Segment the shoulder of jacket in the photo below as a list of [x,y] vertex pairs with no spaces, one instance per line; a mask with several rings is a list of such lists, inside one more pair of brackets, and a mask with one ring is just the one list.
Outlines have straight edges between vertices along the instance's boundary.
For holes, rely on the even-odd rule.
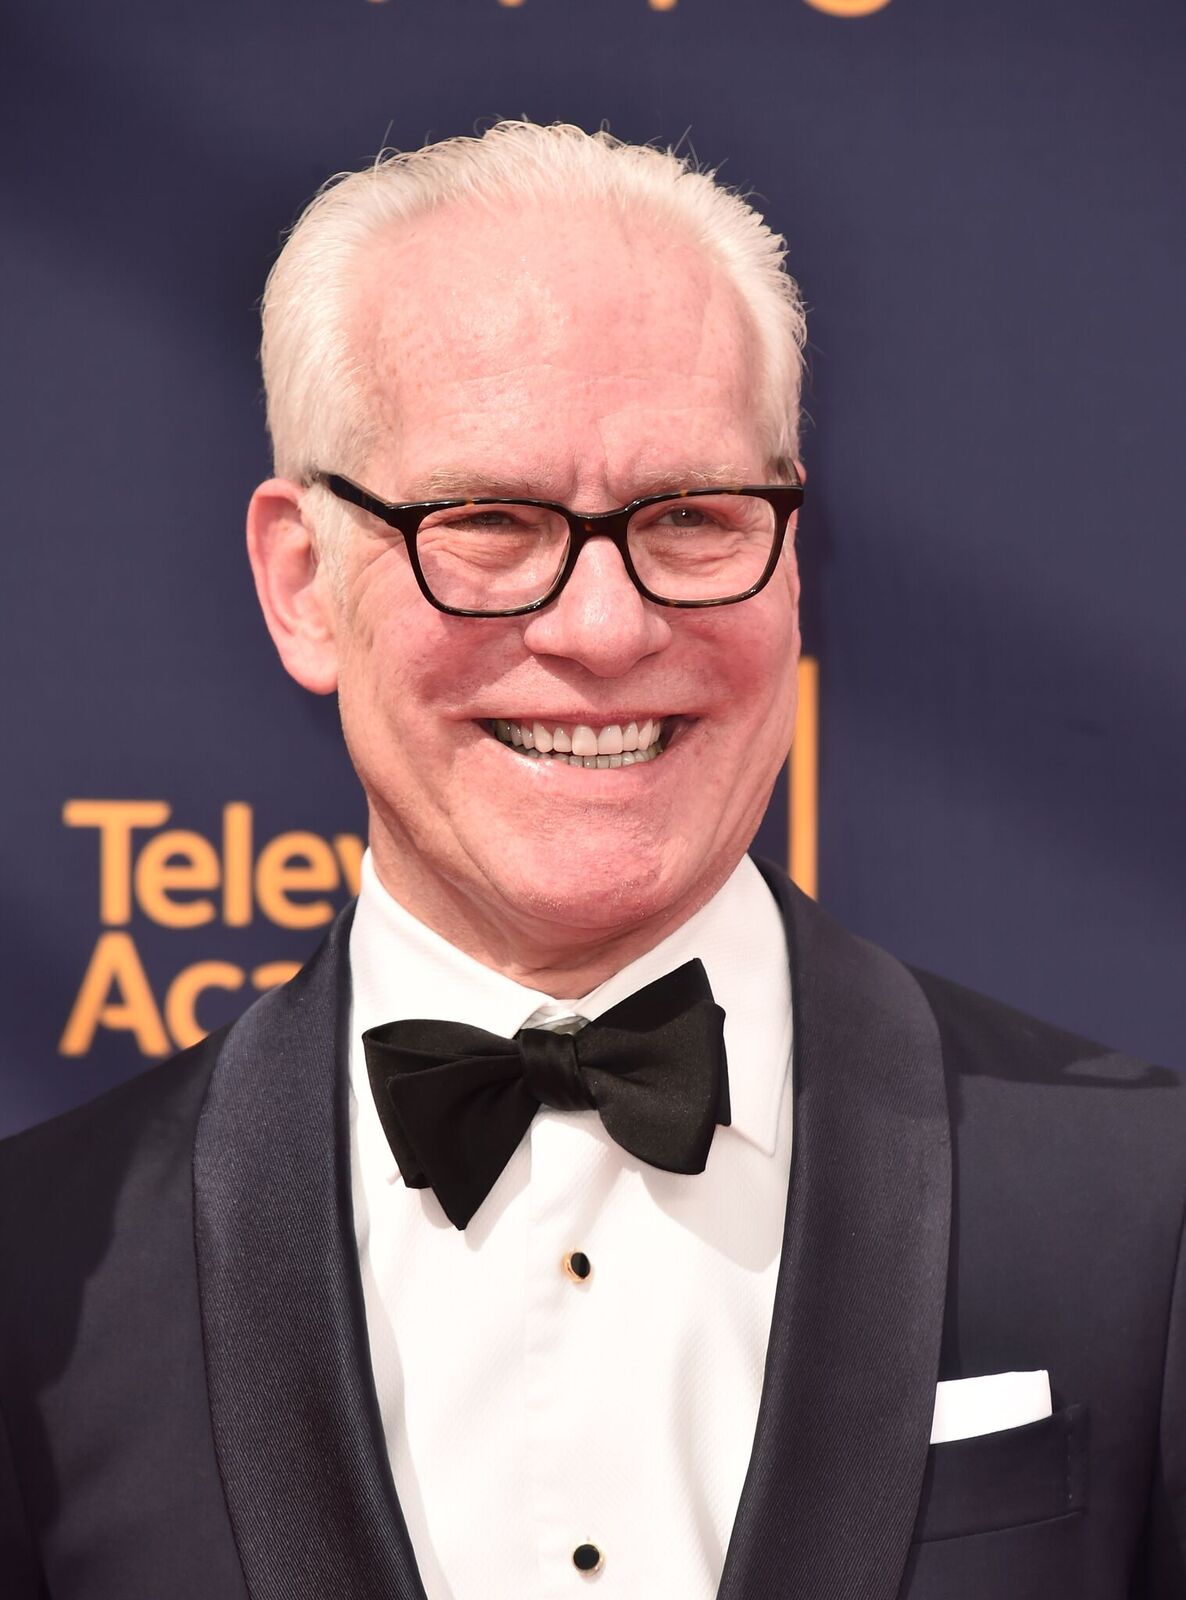
[[196,1125],[210,1077],[227,1030],[223,1029],[167,1060],[147,1068],[88,1102],[0,1141],[0,1186],[45,1182],[72,1164],[100,1164],[103,1152],[112,1145],[125,1149],[153,1126],[182,1136]]
[[[1152,1115],[1186,1127],[1186,1074],[1155,1065],[1046,1021],[925,970],[910,968],[937,1022],[948,1078],[993,1080],[1010,1087],[1046,1086],[1126,1105],[1132,1116]],[[1069,1108],[1069,1096],[1062,1095],[1059,1102],[1064,1111]]]

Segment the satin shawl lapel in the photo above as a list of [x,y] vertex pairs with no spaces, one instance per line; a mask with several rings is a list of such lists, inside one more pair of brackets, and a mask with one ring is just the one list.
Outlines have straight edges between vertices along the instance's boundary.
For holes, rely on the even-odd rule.
[[755,1444],[719,1591],[719,1599],[890,1600],[899,1592],[928,1451],[947,1280],[950,1203],[950,1136],[940,1048],[934,1019],[914,978],[891,957],[846,933],[778,874],[765,873],[783,909],[791,955],[794,1013],[794,1128],[788,1211]]
[[292,984],[263,997],[230,1032],[220,1052],[196,1138],[194,1167],[196,1246],[211,1410],[219,1467],[247,1584],[253,1600],[347,1597],[351,1600],[423,1600],[423,1590],[393,1488],[371,1376],[350,1198],[345,1030],[348,1016],[348,913],[339,919],[316,956]]

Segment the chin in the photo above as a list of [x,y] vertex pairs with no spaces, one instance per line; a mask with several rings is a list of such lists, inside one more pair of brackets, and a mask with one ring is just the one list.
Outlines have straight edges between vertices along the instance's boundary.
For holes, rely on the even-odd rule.
[[528,871],[498,884],[504,901],[532,920],[554,924],[558,930],[582,930],[593,935],[610,935],[662,919],[677,905],[687,899],[707,877],[703,870],[689,872],[690,862],[665,862],[652,856],[623,867],[623,851],[571,850],[554,871],[541,870],[541,863],[533,860]]

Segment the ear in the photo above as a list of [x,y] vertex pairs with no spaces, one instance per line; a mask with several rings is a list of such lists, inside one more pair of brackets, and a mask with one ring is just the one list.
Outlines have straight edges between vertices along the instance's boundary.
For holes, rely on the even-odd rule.
[[302,686],[317,694],[330,694],[337,688],[338,662],[336,635],[337,612],[327,570],[319,563],[315,540],[301,510],[305,490],[290,480],[273,478],[260,485],[252,496],[247,515],[247,544],[257,592],[268,628],[286,671]]

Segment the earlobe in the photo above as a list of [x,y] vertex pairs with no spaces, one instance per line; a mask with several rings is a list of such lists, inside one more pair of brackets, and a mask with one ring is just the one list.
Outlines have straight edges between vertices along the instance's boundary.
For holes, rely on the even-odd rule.
[[335,605],[327,574],[319,561],[314,538],[301,509],[305,490],[290,480],[275,478],[262,483],[252,496],[247,515],[247,545],[259,601],[270,633],[285,668],[296,681],[313,693],[328,694],[336,690],[338,669]]

